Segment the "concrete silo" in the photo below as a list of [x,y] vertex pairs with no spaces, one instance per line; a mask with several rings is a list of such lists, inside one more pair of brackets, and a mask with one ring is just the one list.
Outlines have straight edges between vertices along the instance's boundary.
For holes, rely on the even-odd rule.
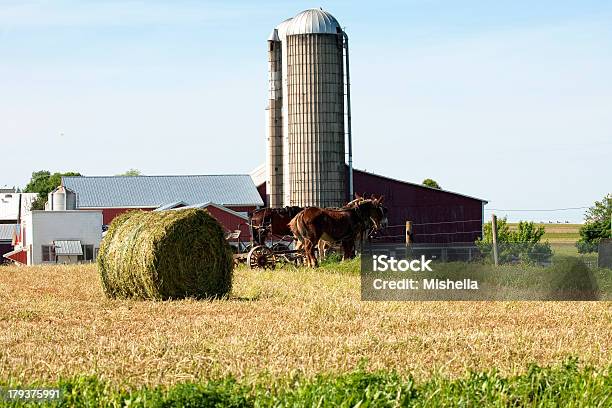
[[[333,15],[319,9],[310,9],[300,13],[293,18],[282,23],[274,30],[269,40],[269,56],[270,78],[281,78],[281,95],[278,95],[279,83],[270,80],[270,97],[268,111],[268,182],[269,206],[274,207],[284,205],[314,206],[329,207],[342,205],[347,197],[345,174],[345,114],[350,114],[349,106],[345,102],[345,79],[348,75],[348,38]],[[277,49],[280,49],[280,65],[278,59]],[[349,194],[353,184],[349,179]],[[349,142],[350,146],[350,124],[349,120]],[[349,168],[351,163],[349,146]],[[277,166],[282,159],[282,167]]]
[[268,49],[269,77],[269,98],[267,112],[267,139],[268,145],[267,168],[268,181],[267,191],[269,191],[268,203],[270,207],[279,207],[283,205],[283,129],[282,106],[283,101],[282,86],[282,45],[278,35],[278,30],[274,29],[268,40],[269,50]]

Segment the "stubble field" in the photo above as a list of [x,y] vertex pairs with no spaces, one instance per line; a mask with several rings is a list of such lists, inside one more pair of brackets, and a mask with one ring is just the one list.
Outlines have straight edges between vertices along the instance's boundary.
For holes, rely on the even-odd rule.
[[531,362],[549,366],[573,356],[585,364],[606,369],[611,363],[612,323],[611,302],[360,302],[359,275],[332,269],[292,269],[258,272],[242,269],[235,271],[234,288],[229,299],[210,301],[191,300],[160,302],[109,300],[104,297],[94,265],[76,266],[0,267],[0,381],[12,383],[53,382],[60,378],[90,375],[113,384],[139,386],[156,386],[230,376],[247,381],[263,377],[313,376],[320,373],[342,374],[363,366],[368,370],[388,370],[426,380],[437,374],[450,378],[463,375],[467,370],[484,371],[496,368],[503,375],[521,374]]

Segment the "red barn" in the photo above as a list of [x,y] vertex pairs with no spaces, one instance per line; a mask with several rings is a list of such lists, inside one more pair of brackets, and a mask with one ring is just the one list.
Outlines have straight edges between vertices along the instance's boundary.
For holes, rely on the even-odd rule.
[[[406,221],[411,221],[413,226],[413,233],[412,238],[414,243],[434,243],[438,244],[461,243],[472,243],[478,238],[482,236],[482,227],[484,219],[484,210],[485,200],[449,191],[436,189],[419,184],[398,180],[360,170],[354,169],[353,176],[354,192],[368,196],[372,194],[385,196],[385,205],[389,211],[389,227],[377,239],[386,242],[405,242]],[[263,200],[266,200],[266,184],[260,177],[256,177],[254,172],[253,176]],[[346,201],[351,201],[347,196]]]
[[384,235],[386,241],[405,242],[406,221],[411,221],[413,226],[413,243],[472,243],[478,238],[482,236],[482,227],[484,219],[484,206],[487,202],[481,199],[453,192],[433,188],[418,184],[398,180],[359,170],[353,170],[354,189],[356,193],[369,195],[371,194],[384,195],[385,205],[389,211],[389,227]]

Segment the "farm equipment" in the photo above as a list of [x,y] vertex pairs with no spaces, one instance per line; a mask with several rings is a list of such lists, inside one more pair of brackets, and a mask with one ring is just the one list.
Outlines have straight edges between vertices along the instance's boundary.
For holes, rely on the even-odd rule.
[[270,209],[266,208],[256,212],[250,217],[249,228],[251,235],[249,244],[241,245],[239,229],[229,234],[228,238],[238,242],[237,250],[234,256],[234,264],[246,263],[252,269],[274,269],[278,263],[287,263],[298,265],[304,260],[302,250],[294,249],[296,241],[289,231],[288,224],[292,217],[301,209],[293,208]]
[[269,246],[265,244],[261,245],[257,245],[250,249],[246,257],[246,263],[252,269],[274,269],[277,263],[289,263],[297,266],[303,263],[303,253],[301,249],[290,249],[290,246],[293,241],[293,238],[291,242],[283,241],[277,242]]
[[234,254],[235,263],[245,263],[252,269],[274,269],[277,263],[288,263],[299,265],[303,259],[302,250],[290,249],[295,246],[295,240],[288,227],[289,221],[302,209],[298,207],[286,207],[284,208],[267,208],[259,210],[252,214],[250,218],[249,227],[251,234],[251,242],[247,250],[243,253]]
[[[287,236],[277,237],[270,234],[271,239],[266,241],[262,244],[252,243],[237,247],[245,250],[239,251],[233,255],[235,265],[245,263],[252,269],[274,269],[278,263],[288,263],[296,265],[300,265],[303,261],[303,254],[301,250],[295,249],[291,249],[295,244],[295,239],[291,236]],[[239,238],[239,230],[230,235],[235,239]]]

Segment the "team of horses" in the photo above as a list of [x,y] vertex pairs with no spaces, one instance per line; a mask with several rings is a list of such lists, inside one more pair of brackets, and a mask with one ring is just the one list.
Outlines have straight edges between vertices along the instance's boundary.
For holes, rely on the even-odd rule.
[[256,211],[251,215],[252,236],[255,244],[264,245],[267,238],[272,235],[281,236],[292,236],[297,240],[296,249],[303,249],[307,266],[318,267],[318,261],[315,250],[318,249],[319,257],[323,257],[326,244],[331,245],[338,244],[342,247],[343,259],[354,258],[356,242],[363,244],[364,238],[370,231],[384,229],[387,225],[387,210],[383,205],[384,197],[373,196],[368,199],[358,195],[356,199],[339,208],[301,207],[267,208]]

